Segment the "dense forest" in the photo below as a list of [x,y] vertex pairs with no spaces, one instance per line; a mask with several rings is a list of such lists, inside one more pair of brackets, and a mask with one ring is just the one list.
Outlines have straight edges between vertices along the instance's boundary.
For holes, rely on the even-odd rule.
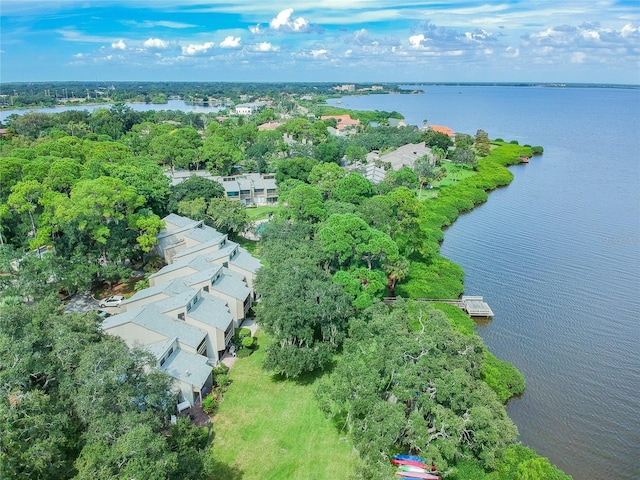
[[[77,82],[49,82],[5,83],[0,84],[0,107],[18,108],[52,106],[63,104],[74,104],[79,102],[87,104],[120,102],[167,103],[168,98],[178,98],[189,101],[213,98],[237,102],[248,97],[261,97],[276,98],[283,95],[337,96],[336,84],[323,82],[313,83],[257,83],[185,82]],[[396,84],[379,84],[379,90],[371,91],[371,84],[353,84],[353,92],[345,90],[338,92],[340,96],[355,93],[403,93]]]
[[[255,316],[267,336],[264,369],[276,378],[301,379],[312,373],[319,407],[348,436],[363,463],[362,478],[393,478],[389,456],[407,452],[421,454],[437,464],[442,477],[456,479],[562,479],[569,478],[531,450],[514,443],[518,432],[505,413],[504,402],[524,390],[524,380],[516,369],[488,352],[474,330],[473,321],[453,306],[412,301],[419,298],[457,298],[463,291],[463,270],[439,254],[443,226],[487,199],[487,191],[509,183],[513,175],[504,167],[542,149],[490,140],[485,131],[455,137],[411,126],[391,127],[387,119],[402,117],[395,112],[349,112],[364,125],[347,137],[329,134],[336,120],[320,120],[320,115],[341,113],[316,104],[295,102],[284,85],[262,111],[248,117],[163,111],[135,112],[121,104],[91,112],[32,113],[8,118],[0,152],[0,405],[3,435],[0,439],[0,477],[14,478],[237,478],[234,467],[216,461],[215,436],[183,419],[171,426],[169,419],[175,408],[167,377],[152,368],[148,353],[128,349],[122,340],[101,334],[98,315],[61,313],[65,297],[131,279],[133,272],[153,273],[163,264],[151,253],[166,214],[175,212],[207,223],[235,237],[250,224],[246,207],[226,199],[219,183],[197,177],[171,187],[171,171],[205,169],[216,175],[275,172],[280,202],[254,250],[264,263],[254,286],[261,297]],[[434,156],[417,160],[413,168],[387,169],[384,180],[376,185],[356,170],[345,170],[340,163],[366,163],[367,153],[425,141]],[[276,130],[258,130],[260,123],[279,121]],[[390,308],[380,301],[382,297],[400,297]],[[172,95],[172,89],[154,85],[161,92]]]

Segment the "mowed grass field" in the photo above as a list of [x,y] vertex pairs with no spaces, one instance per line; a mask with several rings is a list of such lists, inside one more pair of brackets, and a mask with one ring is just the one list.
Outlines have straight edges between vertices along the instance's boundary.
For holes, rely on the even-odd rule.
[[340,433],[319,409],[314,396],[315,384],[276,379],[261,369],[267,338],[258,332],[260,349],[250,357],[237,360],[230,372],[232,383],[213,421],[214,436],[213,445],[213,456],[217,461],[227,465],[237,472],[242,480],[269,480],[298,479],[331,480],[350,479],[357,468],[358,458],[344,432]]

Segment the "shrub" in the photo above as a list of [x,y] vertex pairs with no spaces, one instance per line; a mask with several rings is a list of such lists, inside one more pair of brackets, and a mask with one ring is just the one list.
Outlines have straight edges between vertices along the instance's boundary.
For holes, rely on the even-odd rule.
[[134,290],[137,291],[143,290],[149,287],[149,279],[145,277],[145,278],[139,281],[134,284]]
[[487,350],[485,350],[485,361],[482,367],[482,378],[497,395],[503,403],[515,395],[521,394],[525,388],[525,378],[517,369],[514,365],[509,362],[501,360]]
[[238,346],[242,344],[243,339],[251,336],[251,332],[249,328],[243,327],[235,330],[235,332],[234,336],[232,340],[232,343]]
[[209,414],[213,414],[216,410],[218,406],[218,396],[214,393],[210,393],[202,402],[202,408],[205,413]]
[[225,374],[218,374],[220,375],[216,375],[215,380],[216,384],[221,387],[226,387],[230,385],[231,381],[231,379]]
[[238,350],[236,354],[237,357],[240,358],[245,358],[249,356],[253,353],[253,350],[244,348]]
[[144,266],[144,271],[149,273],[150,272],[156,272],[165,265],[164,259],[160,256],[156,254],[152,254],[147,257],[146,262]]
[[242,347],[248,349],[252,349],[254,348],[255,340],[253,337],[248,336],[243,338],[242,339]]
[[225,364],[224,363],[220,363],[219,365],[213,368],[212,372],[214,377],[215,377],[219,375],[225,375],[229,372],[229,367]]
[[251,336],[251,332],[249,328],[243,327],[241,328],[236,329],[235,334],[235,335],[241,339],[246,338],[244,337],[249,337]]

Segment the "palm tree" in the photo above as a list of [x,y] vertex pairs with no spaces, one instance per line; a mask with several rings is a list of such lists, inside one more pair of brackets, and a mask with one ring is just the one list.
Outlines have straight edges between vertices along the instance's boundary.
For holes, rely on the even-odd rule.
[[408,260],[404,257],[400,257],[395,261],[387,264],[386,269],[388,276],[388,281],[387,286],[388,290],[388,294],[391,298],[395,296],[395,287],[398,281],[401,281],[407,277],[409,273],[410,264]]

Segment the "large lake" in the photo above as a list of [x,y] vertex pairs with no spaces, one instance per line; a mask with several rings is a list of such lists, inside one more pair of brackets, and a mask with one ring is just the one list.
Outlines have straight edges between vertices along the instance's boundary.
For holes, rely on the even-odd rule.
[[465,268],[465,293],[484,296],[496,314],[492,321],[478,325],[480,335],[495,354],[514,363],[527,377],[526,393],[508,404],[509,414],[519,428],[521,442],[537,450],[577,480],[598,479],[640,479],[640,89],[512,87],[424,86],[424,95],[377,95],[341,98],[340,106],[355,109],[397,110],[412,124],[421,125],[424,119],[472,135],[481,127],[492,137],[545,147],[544,156],[534,157],[528,165],[511,167],[516,179],[508,186],[490,194],[488,203],[459,218],[447,231],[441,252]]
[[[182,100],[170,100],[165,104],[126,103],[126,105],[135,111],[146,111],[153,110],[157,111],[164,110],[179,110],[187,112],[204,113],[215,113],[222,109],[218,107],[193,105],[187,104]],[[4,122],[10,114],[22,115],[29,112],[50,113],[59,113],[64,111],[73,110],[80,111],[85,110],[91,112],[97,109],[104,108],[108,109],[113,106],[110,104],[100,104],[96,105],[69,105],[54,107],[27,109],[0,110],[0,121]]]

